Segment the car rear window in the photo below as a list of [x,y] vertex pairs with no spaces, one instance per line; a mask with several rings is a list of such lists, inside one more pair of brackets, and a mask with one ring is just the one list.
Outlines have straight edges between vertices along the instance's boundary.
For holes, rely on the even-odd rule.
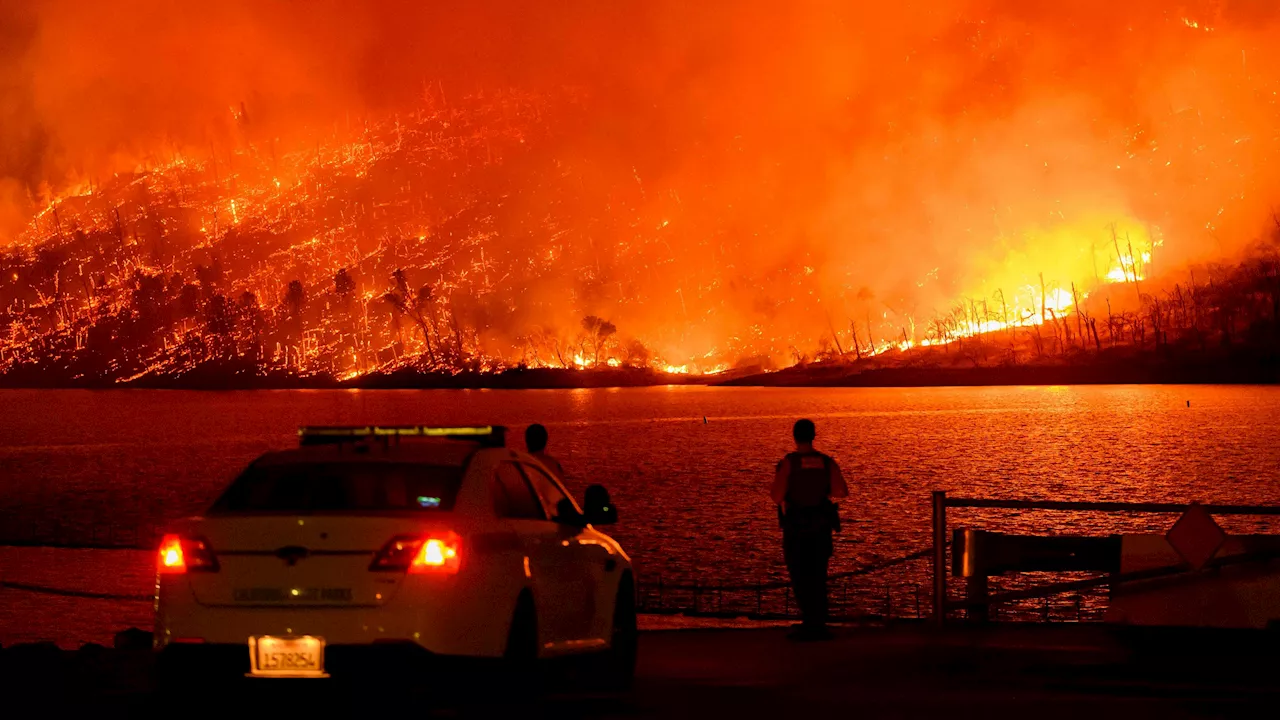
[[452,510],[462,479],[462,468],[409,463],[295,463],[277,465],[251,466],[224,492],[211,509],[212,513],[262,512],[303,512],[404,511],[438,512]]

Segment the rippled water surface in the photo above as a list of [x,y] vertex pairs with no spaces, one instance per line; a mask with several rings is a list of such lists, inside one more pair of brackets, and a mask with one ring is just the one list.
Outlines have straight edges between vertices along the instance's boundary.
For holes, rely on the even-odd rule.
[[[504,424],[520,430],[530,422],[544,422],[576,493],[593,481],[609,485],[623,516],[613,533],[625,544],[644,577],[670,581],[752,581],[782,576],[778,528],[767,490],[774,462],[789,449],[789,426],[796,417],[809,416],[819,424],[819,447],[838,458],[851,485],[835,570],[899,555],[928,544],[930,490],[969,496],[1098,500],[1189,501],[1280,504],[1280,388],[1196,386],[881,389],[774,389],[685,387],[565,391],[298,391],[226,393],[151,391],[0,391],[0,539],[98,543],[148,537],[157,523],[202,510],[242,466],[264,450],[290,446],[302,424]],[[145,604],[64,599],[0,589],[0,642],[43,637],[66,642],[107,637],[109,629],[146,622]],[[129,552],[2,548],[0,579],[108,592],[146,592],[151,582],[149,555]],[[1122,530],[1164,531],[1171,517],[952,511],[952,522],[1010,530],[1106,533]],[[1264,529],[1268,526],[1238,519],[1230,529]]]

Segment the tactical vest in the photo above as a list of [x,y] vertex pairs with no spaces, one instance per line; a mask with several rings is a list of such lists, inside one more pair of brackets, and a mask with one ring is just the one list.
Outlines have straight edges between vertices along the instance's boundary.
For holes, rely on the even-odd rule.
[[831,457],[815,451],[806,453],[789,453],[783,461],[790,465],[785,503],[784,529],[808,532],[831,531],[835,529],[834,507],[830,500],[832,480]]
[[790,465],[786,498],[787,509],[796,509],[822,506],[829,498],[831,491],[830,456],[815,451],[806,453],[793,452],[787,455],[786,460]]

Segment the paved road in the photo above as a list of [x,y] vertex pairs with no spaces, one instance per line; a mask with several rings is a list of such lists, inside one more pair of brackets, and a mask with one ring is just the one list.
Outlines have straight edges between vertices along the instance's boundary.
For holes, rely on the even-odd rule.
[[633,709],[654,717],[705,717],[709,708],[718,708],[722,717],[794,717],[802,707],[807,717],[1042,717],[1127,716],[1137,718],[1248,715],[1261,704],[1276,709],[1280,694],[1274,658],[1270,668],[1233,666],[1222,654],[1263,640],[1186,636],[1133,639],[1101,629],[1076,626],[1003,627],[980,631],[954,630],[940,635],[922,627],[846,630],[832,643],[799,645],[786,641],[783,631],[666,633],[647,636]]
[[483,679],[440,708],[431,694],[414,695],[396,686],[363,687],[353,698],[304,681],[285,692],[230,698],[224,688],[208,687],[181,698],[155,698],[147,685],[149,652],[101,649],[62,654],[53,649],[13,648],[0,652],[0,676],[8,708],[22,707],[53,718],[73,704],[87,717],[203,716],[220,700],[228,700],[234,715],[312,717],[348,715],[366,708],[405,710],[416,716],[610,718],[658,718],[1031,717],[1115,717],[1146,718],[1272,716],[1280,705],[1280,658],[1274,633],[1214,634],[1173,633],[1135,637],[1093,626],[999,626],[986,630],[953,629],[939,634],[921,626],[841,629],[835,641],[818,644],[788,643],[783,629],[645,632],[635,691],[624,697],[577,697],[557,694],[533,703]]

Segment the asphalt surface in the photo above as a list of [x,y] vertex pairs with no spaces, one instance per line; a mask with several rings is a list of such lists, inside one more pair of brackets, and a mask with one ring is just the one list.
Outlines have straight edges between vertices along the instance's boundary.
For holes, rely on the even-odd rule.
[[1274,716],[1280,707],[1280,660],[1275,633],[1124,632],[1096,626],[1001,625],[983,629],[953,628],[939,633],[921,625],[838,629],[836,639],[818,644],[789,642],[784,628],[643,632],[635,688],[627,694],[590,696],[565,690],[563,682],[547,681],[540,688],[514,687],[486,675],[432,689],[408,689],[395,680],[343,689],[315,681],[249,681],[230,688],[196,679],[179,695],[159,695],[151,687],[151,654],[146,647],[101,648],[93,645],[74,652],[34,645],[0,649],[1,707],[26,713],[3,716],[158,717],[282,717],[356,716],[371,712],[402,712],[417,717],[693,718],[980,717],[1113,717],[1146,718]]

